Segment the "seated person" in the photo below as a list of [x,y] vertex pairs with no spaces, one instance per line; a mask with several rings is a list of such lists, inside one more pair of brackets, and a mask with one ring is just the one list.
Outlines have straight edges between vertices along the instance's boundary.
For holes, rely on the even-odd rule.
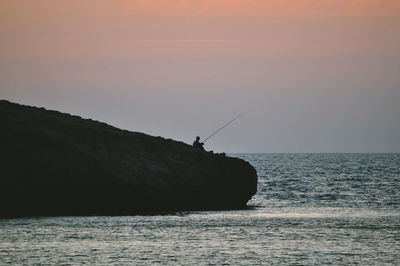
[[201,137],[197,136],[195,141],[193,143],[193,147],[197,149],[205,151],[203,150],[205,150],[203,146],[205,144],[201,142],[200,143],[200,138]]

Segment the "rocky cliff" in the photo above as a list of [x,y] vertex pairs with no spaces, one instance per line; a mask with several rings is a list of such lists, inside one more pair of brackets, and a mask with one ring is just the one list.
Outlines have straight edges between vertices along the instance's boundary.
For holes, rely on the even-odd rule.
[[41,108],[18,105],[1,99],[0,104],[0,183],[1,217],[20,216],[55,215],[123,215],[152,212],[183,210],[226,209],[243,208],[251,197],[256,193],[257,185],[256,171],[250,164],[243,160],[196,150],[184,143],[135,132],[121,130],[103,123]]

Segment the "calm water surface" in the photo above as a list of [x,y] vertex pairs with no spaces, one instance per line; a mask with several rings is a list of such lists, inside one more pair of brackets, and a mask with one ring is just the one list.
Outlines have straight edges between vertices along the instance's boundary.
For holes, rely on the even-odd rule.
[[259,178],[258,194],[250,201],[251,209],[236,211],[190,212],[153,216],[97,217],[52,217],[0,220],[0,264],[136,264],[318,264],[400,265],[400,154],[236,154],[230,155],[246,159],[256,167]]

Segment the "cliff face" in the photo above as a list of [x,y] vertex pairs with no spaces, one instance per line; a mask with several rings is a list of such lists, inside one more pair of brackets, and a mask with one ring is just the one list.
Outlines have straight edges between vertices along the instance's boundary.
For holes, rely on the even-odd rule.
[[0,195],[1,205],[0,216],[73,215],[120,215],[159,211],[242,208],[257,191],[257,177],[255,169],[248,163],[242,160],[196,150],[184,143],[118,129],[102,123],[54,111],[20,105],[0,100],[0,146]]

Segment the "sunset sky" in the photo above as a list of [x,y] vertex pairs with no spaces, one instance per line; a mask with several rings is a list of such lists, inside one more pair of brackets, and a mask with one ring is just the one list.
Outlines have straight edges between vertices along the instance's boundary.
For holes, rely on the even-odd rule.
[[400,152],[400,0],[112,0],[0,0],[0,98],[24,104],[44,107],[95,119],[122,128],[191,143],[197,134],[203,138],[239,113],[249,110],[247,114],[206,143],[205,148],[221,152]]

